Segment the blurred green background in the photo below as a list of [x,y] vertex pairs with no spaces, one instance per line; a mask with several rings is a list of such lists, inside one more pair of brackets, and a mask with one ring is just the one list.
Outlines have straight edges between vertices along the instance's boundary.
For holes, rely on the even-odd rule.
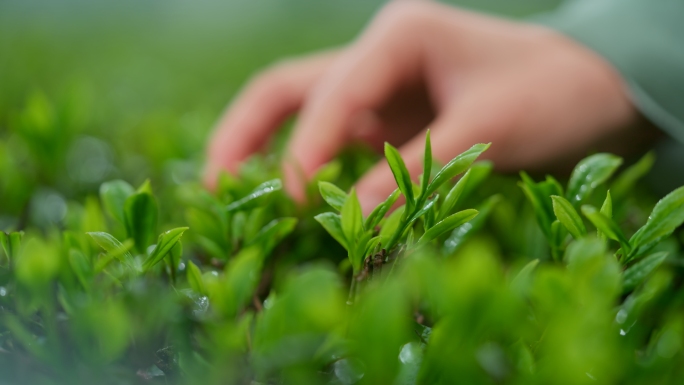
[[[28,223],[43,224],[57,221],[67,209],[66,202],[95,192],[102,181],[120,177],[137,186],[148,176],[157,188],[195,178],[201,166],[206,137],[220,113],[245,81],[259,69],[278,59],[350,42],[385,2],[378,0],[234,0],[230,1],[4,1],[0,2],[0,229]],[[457,5],[518,17],[522,17],[553,8],[558,0],[466,0]]]

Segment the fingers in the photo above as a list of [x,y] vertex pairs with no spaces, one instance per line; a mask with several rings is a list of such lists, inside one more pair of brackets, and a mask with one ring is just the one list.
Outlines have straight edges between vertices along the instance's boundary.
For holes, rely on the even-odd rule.
[[309,95],[289,143],[288,152],[285,169],[286,189],[296,200],[304,200],[303,180],[309,179],[321,165],[328,161],[349,141],[351,134],[349,128],[362,111],[374,109],[379,106],[400,86],[418,77],[421,58],[418,37],[420,28],[414,21],[402,23],[402,17],[380,17],[359,40],[334,62]]
[[247,85],[221,119],[209,142],[208,157],[204,178],[206,186],[213,188],[219,172],[223,170],[236,171],[238,164],[263,146],[270,136],[288,116],[300,107],[307,93],[322,74],[334,57],[335,53],[326,53],[312,57],[280,64],[258,76]]

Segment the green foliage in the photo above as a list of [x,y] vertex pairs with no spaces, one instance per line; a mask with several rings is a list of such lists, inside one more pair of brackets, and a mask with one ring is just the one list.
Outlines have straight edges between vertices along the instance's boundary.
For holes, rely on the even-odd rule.
[[180,239],[185,231],[189,228],[183,227],[170,230],[159,235],[157,243],[153,250],[144,262],[142,268],[146,271],[162,260],[177,244],[180,244]]
[[[397,182],[395,190],[365,218],[352,183],[369,159],[354,150],[320,170],[307,188],[307,205],[298,207],[283,193],[278,164],[259,157],[249,160],[236,175],[222,175],[214,192],[208,192],[192,178],[180,181],[175,173],[167,178],[155,174],[135,192],[125,174],[61,202],[53,192],[36,192],[36,203],[45,198],[49,204],[27,206],[26,219],[11,221],[0,235],[0,383],[61,384],[400,384],[627,384],[678,383],[684,358],[684,317],[681,312],[682,268],[681,252],[684,190],[679,188],[656,203],[636,182],[653,162],[649,155],[611,180],[622,160],[607,154],[594,155],[579,163],[567,185],[549,175],[539,182],[522,172],[521,181],[492,173],[492,162],[475,162],[488,145],[478,144],[439,168],[433,157],[428,131],[421,177],[413,180],[397,150],[387,144],[386,155]],[[28,138],[40,137],[38,127],[53,129],[50,100],[32,100],[22,124],[32,127]],[[50,166],[58,151],[35,159],[44,175],[56,175]],[[64,216],[42,216],[40,210],[61,206],[66,207]]]
[[575,206],[579,205],[589,197],[596,187],[604,183],[617,169],[622,163],[622,159],[614,155],[601,153],[590,156],[581,161],[575,168],[571,174],[567,189],[566,196]]
[[647,223],[636,232],[630,240],[633,251],[628,258],[636,258],[655,245],[657,242],[670,235],[680,226],[684,223],[684,187],[680,187],[666,196],[657,203],[648,218]]
[[561,223],[575,239],[579,239],[586,235],[586,229],[581,218],[570,202],[560,196],[552,195],[553,209],[556,216]]
[[131,195],[125,200],[123,208],[127,237],[134,240],[134,245],[138,252],[144,252],[149,245],[152,244],[156,232],[158,217],[158,207],[156,199],[152,194],[150,183],[147,180],[138,190],[137,192]]

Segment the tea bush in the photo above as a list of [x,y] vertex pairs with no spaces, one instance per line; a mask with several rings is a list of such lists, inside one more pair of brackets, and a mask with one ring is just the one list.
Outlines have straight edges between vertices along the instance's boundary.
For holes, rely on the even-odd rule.
[[[419,183],[413,183],[397,150],[387,143],[384,153],[397,182],[397,190],[365,218],[351,184],[368,156],[354,150],[320,170],[308,187],[308,203],[296,207],[282,192],[276,159],[257,157],[248,162],[237,176],[222,174],[215,192],[209,193],[191,177],[156,188],[153,180],[136,187],[120,179],[100,184],[99,193],[68,201],[49,190],[22,207],[2,205],[9,223],[0,236],[0,383],[37,384],[531,384],[678,384],[683,374],[684,323],[680,226],[684,221],[684,186],[655,202],[637,186],[654,161],[651,153],[626,168],[615,155],[598,153],[581,160],[565,185],[549,175],[540,182],[523,172],[520,179],[492,174],[492,163],[476,160],[490,145],[479,143],[441,167],[432,160],[429,132],[426,137],[424,169]],[[53,160],[62,157],[54,117],[40,115],[50,101],[28,107],[18,131],[29,151],[33,174],[13,167],[0,168],[13,188],[2,190],[4,202],[18,202],[45,178],[55,176]],[[17,161],[15,149],[5,147],[5,159]]]

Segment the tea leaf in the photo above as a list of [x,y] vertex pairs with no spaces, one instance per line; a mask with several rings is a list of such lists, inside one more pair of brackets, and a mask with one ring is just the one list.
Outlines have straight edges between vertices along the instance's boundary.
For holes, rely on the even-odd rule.
[[349,196],[346,200],[341,210],[342,229],[348,245],[352,244],[361,230],[363,229],[363,218],[360,204],[354,189],[353,188]]
[[600,210],[601,214],[602,214],[608,218],[612,218],[613,209],[611,193],[609,189],[607,193],[606,197],[604,201]]
[[227,315],[234,315],[251,297],[259,281],[261,268],[263,258],[260,249],[252,247],[244,249],[237,254],[225,268],[226,281],[227,285],[227,299],[224,310]]
[[511,286],[513,290],[517,292],[522,294],[529,285],[531,278],[533,272],[539,263],[539,259],[534,259],[526,264],[515,277],[511,282]]
[[193,290],[198,293],[202,295],[206,295],[206,288],[205,288],[200,269],[192,261],[188,261],[187,268],[187,279],[188,283]]
[[342,190],[333,184],[328,182],[319,182],[318,184],[321,195],[327,203],[337,211],[341,211],[344,204],[347,198],[347,194]]
[[551,224],[553,223],[555,215],[553,211],[552,202],[549,196],[542,191],[538,184],[537,184],[524,172],[520,173],[522,181],[519,185],[532,205],[539,224],[547,239],[551,239]]
[[431,169],[433,160],[432,157],[432,153],[430,135],[430,130],[428,129],[426,133],[424,154],[423,171],[423,177],[421,183],[421,197],[426,197],[427,190],[431,174]]
[[7,233],[0,231],[0,244],[4,250],[5,254],[10,261],[16,257],[20,249],[21,244],[21,240],[23,236],[23,232],[15,232]]
[[396,189],[386,200],[375,208],[369,215],[366,219],[364,223],[364,228],[371,230],[378,225],[397,200],[400,195],[400,190]]
[[476,233],[483,228],[487,219],[495,206],[503,198],[499,195],[494,195],[485,200],[485,201],[476,207],[479,214],[468,222],[454,230],[451,233],[444,243],[442,250],[445,255],[451,255],[457,251],[462,245]]
[[259,185],[251,192],[246,196],[241,199],[231,203],[226,208],[228,212],[245,211],[261,206],[269,195],[282,189],[282,183],[280,179],[273,179]]
[[101,247],[108,253],[119,253],[126,256],[128,258],[132,258],[132,256],[126,249],[123,244],[119,241],[112,235],[105,232],[89,232],[88,235]]
[[639,229],[629,241],[635,251],[644,246],[664,237],[668,236],[678,227],[684,223],[684,186],[675,190],[663,198],[656,204],[645,225]]
[[[422,217],[430,211],[434,205],[438,198],[438,195],[433,199],[426,203],[424,205],[421,209],[413,213],[413,214],[407,221],[402,214],[402,216],[394,232],[390,238],[384,242],[386,248],[389,250],[393,248],[402,236],[406,230],[410,228],[414,223],[417,220]],[[406,214],[405,210],[404,214]]]
[[122,180],[115,180],[103,183],[100,187],[100,198],[105,209],[110,216],[121,224],[125,224],[125,203],[128,198],[135,193],[134,187]]
[[364,255],[368,255],[374,252],[377,246],[381,245],[381,238],[379,235],[369,239],[366,243],[365,252],[364,250]]
[[456,213],[449,216],[443,220],[437,223],[431,228],[422,235],[417,244],[421,245],[425,244],[437,238],[443,234],[456,228],[471,220],[478,215],[478,211],[473,209],[468,209]]
[[554,195],[552,196],[553,208],[555,214],[558,219],[568,231],[575,239],[579,239],[586,235],[586,228],[580,216],[571,204],[565,198]]
[[332,237],[341,245],[346,249],[348,249],[346,238],[343,231],[342,226],[340,215],[331,212],[327,212],[314,216],[315,220],[319,222]]
[[583,201],[592,193],[595,188],[606,181],[617,169],[622,163],[622,159],[614,155],[604,153],[600,153],[588,157],[579,162],[573,171],[569,181],[566,197],[575,207]]
[[294,230],[298,222],[298,218],[279,218],[273,220],[261,229],[252,242],[247,245],[249,246],[256,245],[260,246],[265,256],[269,254],[276,245],[277,245]]
[[411,225],[418,219],[422,217],[428,213],[432,209],[439,198],[439,195],[435,195],[431,200],[425,203],[421,209],[414,213],[408,221],[405,227],[407,227]]
[[136,193],[128,197],[125,202],[124,207],[125,225],[128,238],[134,239],[135,248],[141,253],[153,242],[156,231],[158,215],[158,209],[157,202],[151,191],[149,181],[146,181]]
[[179,241],[183,234],[189,228],[185,227],[180,227],[165,232],[159,235],[157,243],[153,251],[152,252],[143,263],[143,270],[147,271],[152,267],[163,259],[166,255]]
[[652,168],[655,161],[655,154],[652,152],[647,152],[640,160],[623,171],[615,180],[612,184],[611,189],[618,202],[635,186],[636,182],[647,174]]
[[480,160],[472,163],[472,164],[468,170],[470,174],[468,183],[463,187],[465,187],[459,199],[464,199],[472,194],[489,176],[492,172],[494,167],[494,162],[487,160]]
[[76,249],[70,249],[68,253],[68,258],[69,264],[72,270],[75,274],[84,289],[88,290],[90,287],[90,280],[92,276],[93,272],[93,268],[91,264],[89,258],[80,251]]
[[369,230],[359,235],[354,241],[354,247],[353,251],[349,253],[349,256],[354,272],[357,273],[359,272],[364,260],[366,256],[365,252],[369,245],[369,241],[371,240],[372,234]]
[[415,202],[412,182],[407,168],[397,149],[392,146],[388,143],[385,143],[385,155],[386,157],[397,184],[402,193],[406,198],[406,204],[409,212],[411,211]]
[[441,185],[467,170],[470,165],[485,151],[489,148],[490,144],[476,144],[466,151],[457,156],[450,161],[439,171],[437,173],[432,181],[428,186],[426,195],[429,195],[436,191]]
[[[610,192],[608,189],[606,197],[601,207],[600,212],[602,214],[606,217],[608,218],[612,218],[612,210],[613,212],[612,204],[612,200]],[[602,231],[597,228],[597,236],[600,238],[604,238],[605,236]]]
[[556,180],[553,176],[547,175],[545,180],[548,185],[551,186],[552,190],[554,191],[554,195],[563,196],[564,194],[562,185]]
[[625,254],[631,253],[631,247],[629,242],[617,224],[610,218],[604,214],[598,211],[592,206],[585,205],[581,208],[582,212],[600,232],[604,234],[610,239],[619,242]]
[[633,289],[646,279],[645,278],[659,266],[666,258],[669,252],[658,252],[648,256],[637,262],[625,270],[623,274],[623,290],[626,292]]
[[438,220],[444,219],[451,211],[456,205],[468,182],[472,170],[468,170],[453,187],[449,192],[441,206],[440,211],[438,216]]
[[390,245],[390,240],[399,230],[406,207],[402,206],[396,210],[392,213],[389,216],[385,221],[380,231],[381,242],[384,248],[388,249],[393,245]]

